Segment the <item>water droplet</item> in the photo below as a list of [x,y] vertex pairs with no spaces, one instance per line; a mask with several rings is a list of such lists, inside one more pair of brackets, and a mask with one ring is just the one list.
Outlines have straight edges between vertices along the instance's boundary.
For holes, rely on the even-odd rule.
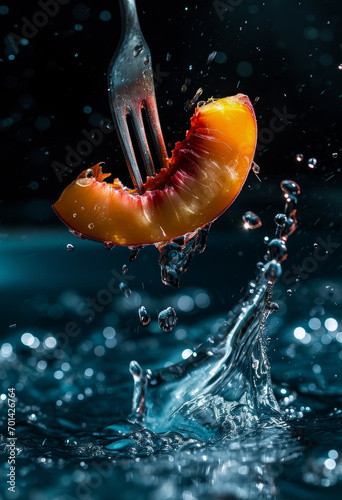
[[139,247],[130,247],[130,251],[129,258],[130,262],[133,262],[136,258],[138,254],[142,247],[141,246]]
[[184,110],[186,111],[190,111],[193,109],[199,98],[202,94],[203,93],[203,89],[201,88],[199,88],[196,92],[195,96],[190,100],[189,100],[185,103]]
[[268,252],[270,256],[270,260],[275,260],[279,262],[285,259],[287,255],[287,248],[284,241],[276,238],[271,241],[268,246]]
[[204,251],[211,224],[208,224],[204,227],[199,229],[192,233],[189,233],[183,237],[174,239],[171,243],[158,247],[160,252],[159,263],[161,270],[161,278],[163,283],[170,286],[179,287],[180,277],[188,268],[193,255]]
[[318,246],[318,243],[314,242],[316,243],[313,244],[314,248],[318,248],[319,244]]
[[172,106],[173,105],[173,101],[169,99],[168,101],[167,99],[167,104],[168,106]]
[[312,169],[316,167],[317,163],[317,159],[315,158],[310,158],[308,161],[308,167]]
[[73,213],[73,218],[76,218],[77,217],[77,213]]
[[284,227],[286,225],[287,219],[286,215],[284,214],[277,214],[274,219],[274,220],[278,227],[279,226]]
[[339,153],[336,152],[332,153],[332,157],[335,158],[339,157],[338,156],[338,154]]
[[299,162],[303,161],[304,157],[304,155],[302,154],[297,154],[296,157],[296,161]]
[[136,57],[142,52],[143,48],[143,47],[142,43],[140,43],[136,45],[133,51],[134,58],[135,57]]
[[168,308],[160,312],[158,316],[158,322],[159,326],[163,331],[167,332],[172,331],[172,330],[175,326],[177,322],[177,318],[176,311],[173,307],[168,307]]
[[342,64],[339,64],[338,69],[341,70],[342,70]]
[[252,169],[255,174],[259,174],[260,172],[260,167],[254,162],[253,161],[252,168]]
[[273,302],[272,301],[269,305],[269,308],[270,312],[277,312],[279,309],[279,305],[277,303]]
[[285,214],[277,214],[274,219],[275,222],[277,226],[275,237],[278,238],[282,237],[283,233],[287,233],[288,232],[287,229],[289,229],[288,224],[287,225],[288,220]]
[[187,91],[187,85],[183,84],[181,87],[181,92],[184,93]]
[[74,246],[71,244],[67,244],[67,250],[71,252],[74,251]]
[[126,283],[122,282],[119,285],[120,290],[124,293],[126,297],[130,297],[131,293],[132,293],[131,290]]
[[89,223],[88,226],[89,229],[93,229],[94,227],[94,223]]
[[246,229],[255,229],[261,226],[263,224],[262,223],[259,217],[254,212],[248,211],[241,217],[244,223],[245,230]]
[[268,266],[265,272],[265,276],[268,281],[269,284],[274,284],[277,279],[281,276],[281,266],[278,262],[274,261],[271,261],[268,265]]
[[300,189],[299,185],[295,182],[291,180],[283,180],[280,186],[284,193],[291,195],[296,195],[300,194]]
[[291,296],[293,292],[290,288],[289,290],[288,288],[287,293],[290,297]]
[[146,56],[144,59],[144,63],[146,66],[149,62],[149,56]]
[[218,51],[214,51],[210,53],[207,59],[207,60],[206,64],[208,65],[209,64],[215,59],[217,52]]
[[105,21],[109,21],[111,18],[111,13],[109,11],[105,10],[103,11],[101,11],[99,16],[100,20]]
[[139,319],[143,326],[147,326],[150,324],[151,320],[151,318],[146,309],[144,306],[141,306],[138,311],[139,317]]
[[268,244],[269,242],[269,237],[267,236],[265,236],[263,241],[264,241],[265,244]]
[[126,274],[128,271],[128,267],[125,263],[122,267],[122,274]]
[[105,248],[109,250],[110,250],[116,245],[113,242],[109,241],[105,241],[104,244]]

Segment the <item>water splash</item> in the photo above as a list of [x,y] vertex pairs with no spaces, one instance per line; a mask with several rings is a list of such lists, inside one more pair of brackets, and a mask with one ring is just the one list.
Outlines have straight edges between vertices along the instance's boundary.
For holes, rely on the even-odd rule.
[[[296,227],[296,216],[297,196],[301,191],[295,182],[286,180],[281,183],[285,198],[285,213],[276,215],[276,237],[269,242],[265,261],[257,264],[256,278],[248,283],[246,294],[228,314],[227,318],[216,335],[211,336],[193,351],[187,359],[173,365],[157,370],[143,370],[136,361],[131,361],[130,368],[134,381],[134,387],[131,422],[139,422],[154,432],[179,431],[186,437],[194,436],[206,439],[211,436],[236,437],[238,430],[252,428],[257,424],[271,422],[282,425],[283,417],[272,388],[270,366],[267,355],[267,334],[266,323],[270,314],[277,310],[277,305],[272,302],[272,292],[274,284],[281,274],[281,261],[287,257],[286,240]],[[203,236],[202,232],[197,232],[181,245],[174,242],[163,247],[160,260],[173,253],[174,261],[170,260],[163,267],[165,280],[175,281],[188,265],[188,261]],[[181,266],[170,266],[170,262],[177,264],[181,261]],[[205,237],[209,228],[205,228]]]
[[163,283],[170,286],[179,287],[181,275],[186,272],[193,256],[198,253],[202,253],[205,249],[209,232],[211,225],[211,223],[195,231],[187,234],[182,237],[174,239],[172,242],[165,244],[158,244],[156,245],[160,253],[159,259],[159,263],[161,270],[161,278]]

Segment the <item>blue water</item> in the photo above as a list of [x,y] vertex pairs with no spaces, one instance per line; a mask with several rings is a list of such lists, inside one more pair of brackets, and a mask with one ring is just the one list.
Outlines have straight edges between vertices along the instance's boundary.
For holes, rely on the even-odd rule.
[[[205,499],[209,498],[270,499],[338,497],[342,476],[341,390],[342,338],[340,281],[333,272],[340,258],[336,246],[331,248],[320,270],[289,285],[285,280],[291,279],[293,259],[299,256],[305,238],[299,229],[289,240],[290,257],[283,265],[283,279],[278,279],[270,300],[271,287],[256,270],[255,264],[268,249],[263,240],[265,234],[272,238],[275,224],[271,222],[254,231],[224,231],[212,229],[205,252],[195,256],[178,290],[161,284],[156,248],[144,248],[134,262],[130,262],[128,249],[105,250],[100,245],[78,240],[64,231],[40,234],[29,232],[12,233],[2,244],[4,301],[3,320],[6,338],[1,347],[1,394],[2,462],[8,471],[7,393],[9,386],[16,389],[16,498],[65,500],[70,498],[93,499]],[[164,332],[158,327],[157,314],[167,307],[174,307],[179,318],[172,332]],[[138,309],[142,304],[150,312],[152,321],[148,328],[139,324]],[[312,231],[311,255],[323,236]],[[120,289],[120,281],[126,282],[132,292],[128,297]],[[15,498],[2,482],[2,498]],[[334,232],[330,241],[339,242]],[[135,378],[135,392],[129,367]],[[66,250],[70,242],[75,250]],[[280,306],[277,312],[272,299]],[[122,274],[124,263],[129,269]]]

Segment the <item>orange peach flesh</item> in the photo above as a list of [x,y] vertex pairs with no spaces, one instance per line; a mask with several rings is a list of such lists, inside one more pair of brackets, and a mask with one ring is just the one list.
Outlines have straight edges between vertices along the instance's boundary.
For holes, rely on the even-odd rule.
[[84,172],[65,189],[53,208],[65,224],[79,237],[127,246],[144,245],[167,241],[192,231],[216,219],[234,200],[240,191],[248,175],[255,151],[257,132],[255,117],[252,105],[245,95],[238,95],[210,102],[196,109],[191,121],[191,127],[183,141],[177,143],[173,152],[169,167],[163,170],[154,178],[149,178],[144,186],[146,191],[141,195],[127,189],[116,179],[112,185],[101,180],[101,167],[96,166],[96,172],[92,178],[86,178]]

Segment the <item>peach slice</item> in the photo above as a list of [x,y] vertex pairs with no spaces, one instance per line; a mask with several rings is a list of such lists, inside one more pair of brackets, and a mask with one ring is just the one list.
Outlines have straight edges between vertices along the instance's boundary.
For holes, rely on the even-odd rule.
[[84,171],[64,190],[59,199],[53,206],[54,210],[71,231],[79,237],[117,245],[138,246],[164,242],[193,231],[214,220],[227,209],[239,193],[248,175],[253,159],[256,145],[257,129],[254,110],[247,96],[239,94],[235,96],[210,101],[203,105],[197,107],[191,121],[191,127],[183,141],[176,143],[169,166],[161,171],[153,178],[148,178],[144,186],[144,192],[140,195],[134,190],[129,190],[116,178],[112,184],[103,181],[109,174],[103,174],[100,164]]

